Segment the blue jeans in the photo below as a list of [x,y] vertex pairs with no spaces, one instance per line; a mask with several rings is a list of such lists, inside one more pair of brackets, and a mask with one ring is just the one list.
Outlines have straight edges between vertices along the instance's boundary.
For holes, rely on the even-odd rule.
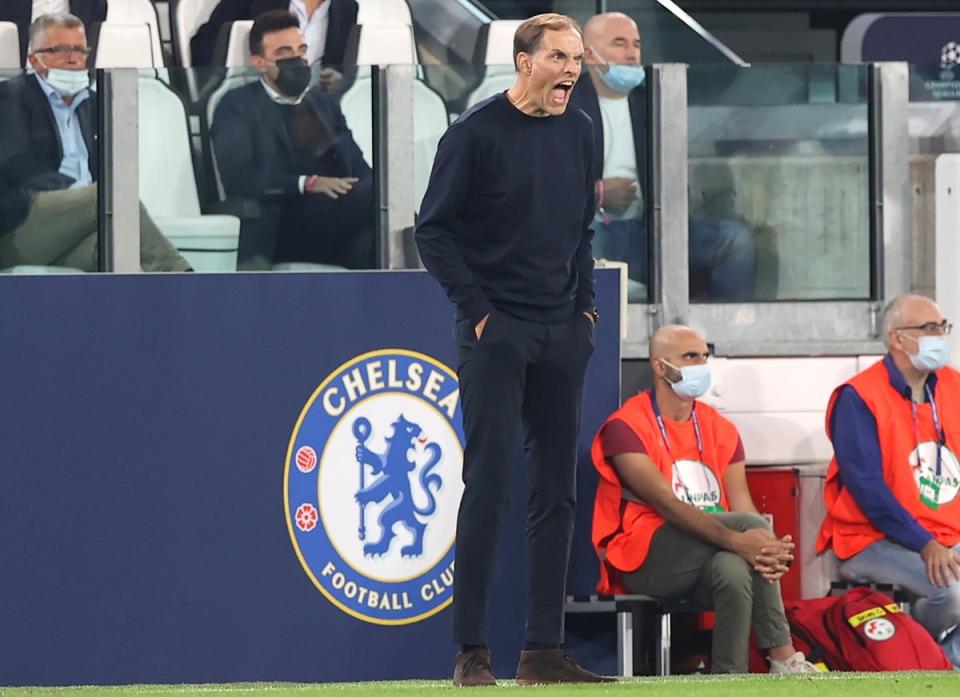
[[[960,670],[960,629],[955,629],[960,622],[960,581],[954,580],[946,587],[937,587],[928,581],[925,565],[920,554],[886,540],[880,540],[847,560],[839,561],[838,572],[843,580],[860,583],[891,583],[901,587],[919,598],[912,606],[912,616],[939,641],[944,632],[951,632],[940,642],[945,653],[956,669]],[[960,552],[960,543],[952,548],[956,552]]]
[[[705,275],[706,299],[731,302],[752,300],[757,251],[750,231],[740,222],[727,219],[692,218],[689,225],[689,270],[692,288],[698,286],[697,278]],[[593,244],[594,257],[623,262],[628,263],[628,274],[631,279],[648,284],[648,247],[646,222],[640,219],[610,220],[607,224],[595,221],[593,227],[595,234]]]

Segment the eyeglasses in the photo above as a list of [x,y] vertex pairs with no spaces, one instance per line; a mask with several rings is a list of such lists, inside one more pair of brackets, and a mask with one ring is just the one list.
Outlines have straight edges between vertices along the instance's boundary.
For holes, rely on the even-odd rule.
[[945,319],[941,322],[929,322],[923,325],[909,326],[905,326],[896,328],[897,331],[910,330],[916,330],[920,331],[926,335],[950,335],[952,328],[952,324]]
[[65,57],[70,55],[74,55],[88,57],[91,51],[90,47],[80,46],[57,45],[52,47],[34,50],[34,53],[46,53],[61,57],[61,56]]

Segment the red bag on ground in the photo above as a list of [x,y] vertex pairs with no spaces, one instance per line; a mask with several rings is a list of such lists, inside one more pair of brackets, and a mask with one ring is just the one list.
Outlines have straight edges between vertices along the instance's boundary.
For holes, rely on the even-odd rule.
[[[840,596],[785,602],[785,608],[794,645],[806,654],[808,660],[830,671],[952,670],[952,666],[939,645],[924,628],[884,594],[866,587],[857,587]],[[769,664],[751,642],[750,672],[768,672]]]

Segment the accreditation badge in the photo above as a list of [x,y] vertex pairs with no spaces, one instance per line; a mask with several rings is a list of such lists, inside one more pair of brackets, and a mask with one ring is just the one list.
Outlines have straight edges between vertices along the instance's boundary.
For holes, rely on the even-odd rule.
[[927,477],[921,477],[919,480],[919,493],[921,502],[932,510],[937,510],[939,506],[940,485],[932,479]]

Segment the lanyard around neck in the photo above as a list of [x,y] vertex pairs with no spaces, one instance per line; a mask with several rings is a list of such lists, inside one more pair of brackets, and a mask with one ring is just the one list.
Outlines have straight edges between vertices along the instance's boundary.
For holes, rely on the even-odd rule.
[[[674,463],[676,463],[676,458],[672,453],[666,427],[659,408],[654,390],[650,389],[650,398],[653,412],[663,441],[667,451]],[[704,463],[703,448],[703,442],[696,411],[695,404],[691,412],[691,418],[693,425],[696,438],[699,458],[699,463]]]
[[[925,383],[924,388],[927,399],[931,406],[932,416],[937,437],[936,458],[936,475],[940,477],[942,464],[942,454],[941,450],[946,444],[946,440],[939,416],[939,411],[933,395],[928,385]],[[920,439],[917,405],[915,401],[911,400],[912,416],[918,462],[920,457],[919,451]]]

